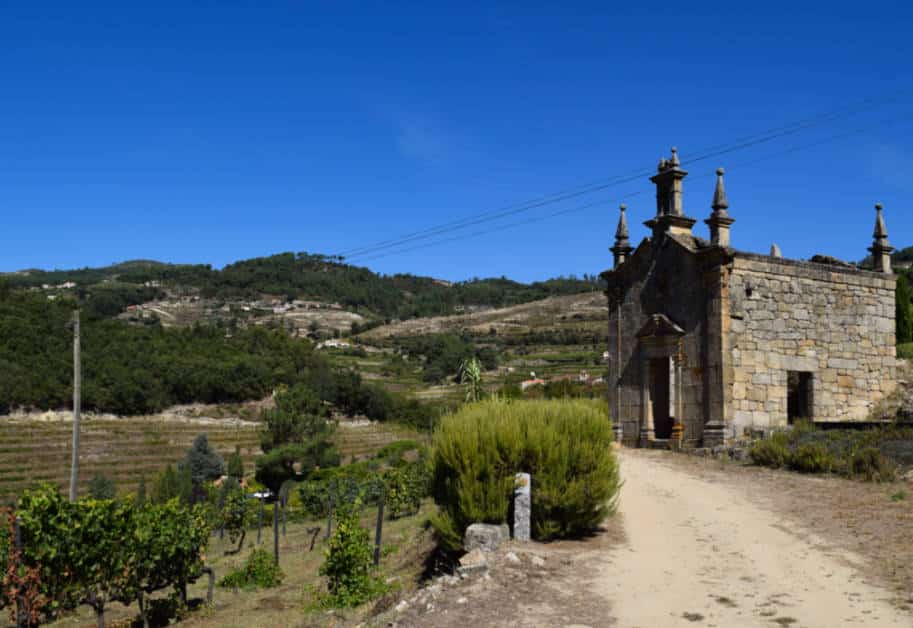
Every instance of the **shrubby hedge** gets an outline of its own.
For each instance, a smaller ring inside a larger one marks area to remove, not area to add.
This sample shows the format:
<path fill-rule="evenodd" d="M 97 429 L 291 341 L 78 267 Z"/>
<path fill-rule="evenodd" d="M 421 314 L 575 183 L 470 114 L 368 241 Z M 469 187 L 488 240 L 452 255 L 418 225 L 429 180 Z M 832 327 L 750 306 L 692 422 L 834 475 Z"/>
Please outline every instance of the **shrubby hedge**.
<path fill-rule="evenodd" d="M 434 437 L 432 457 L 432 494 L 440 509 L 432 521 L 443 545 L 454 550 L 460 547 L 465 528 L 473 522 L 506 523 L 516 472 L 529 472 L 532 477 L 532 530 L 534 537 L 541 540 L 578 535 L 596 527 L 614 510 L 620 485 L 618 465 L 612 450 L 612 433 L 604 402 L 579 400 L 527 401 L 489 400 L 467 405 L 443 420 Z"/>
<path fill-rule="evenodd" d="M 899 466 L 913 466 L 913 427 L 896 425 L 863 429 L 819 429 L 809 423 L 799 423 L 790 430 L 776 431 L 767 438 L 755 442 L 749 450 L 750 459 L 758 465 L 774 468 L 783 468 L 806 473 L 831 473 L 873 481 L 889 481 L 895 478 Z"/>

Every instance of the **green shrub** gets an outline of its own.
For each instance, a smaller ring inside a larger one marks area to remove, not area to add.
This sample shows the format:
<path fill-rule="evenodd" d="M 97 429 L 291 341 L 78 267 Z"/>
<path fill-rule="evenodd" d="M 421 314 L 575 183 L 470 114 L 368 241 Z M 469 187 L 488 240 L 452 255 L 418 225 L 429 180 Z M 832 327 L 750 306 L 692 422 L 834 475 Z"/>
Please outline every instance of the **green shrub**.
<path fill-rule="evenodd" d="M 229 457 L 227 463 L 227 475 L 240 481 L 244 476 L 244 465 L 240 450 L 240 446 L 236 444 L 235 450 Z"/>
<path fill-rule="evenodd" d="M 749 450 L 749 456 L 753 464 L 775 468 L 780 468 L 784 466 L 789 455 L 789 450 L 787 445 L 788 439 L 788 435 L 782 432 L 778 432 L 773 434 L 768 438 L 754 442 Z"/>
<path fill-rule="evenodd" d="M 395 467 L 387 471 L 384 475 L 385 497 L 385 504 L 388 509 L 388 516 L 393 519 L 417 513 L 421 504 L 421 500 L 428 495 L 428 475 L 426 465 L 420 461 L 407 466 Z"/>
<path fill-rule="evenodd" d="M 820 443 L 814 443 L 811 442 L 799 444 L 787 459 L 787 466 L 793 470 L 805 473 L 826 473 L 834 469 L 834 462 L 826 446 Z"/>
<path fill-rule="evenodd" d="M 298 490 L 304 511 L 312 517 L 323 517 L 327 515 L 327 506 L 331 497 L 334 504 L 353 500 L 358 497 L 366 505 L 378 505 L 382 489 L 382 481 L 378 471 L 378 463 L 369 461 L 349 464 L 342 467 L 324 468 L 312 473 L 307 480 L 301 483 Z"/>
<path fill-rule="evenodd" d="M 266 549 L 256 548 L 247 558 L 242 567 L 231 572 L 219 581 L 219 586 L 229 588 L 234 587 L 246 589 L 259 588 L 271 588 L 281 584 L 285 576 L 283 572 L 273 557 Z"/>
<path fill-rule="evenodd" d="M 231 543 L 238 543 L 238 552 L 241 548 L 246 534 L 248 511 L 253 509 L 248 507 L 248 500 L 243 491 L 238 488 L 226 490 L 221 511 L 221 524 L 227 533 Z"/>
<path fill-rule="evenodd" d="M 114 482 L 109 478 L 101 474 L 96 474 L 91 480 L 89 484 L 89 494 L 91 498 L 100 500 L 107 499 L 114 499 L 116 496 L 116 490 Z"/>
<path fill-rule="evenodd" d="M 876 447 L 864 447 L 853 452 L 849 460 L 848 470 L 851 475 L 863 478 L 869 481 L 890 481 L 895 479 L 897 469 L 895 464 L 883 456 Z"/>
<path fill-rule="evenodd" d="M 326 559 L 319 571 L 320 575 L 326 576 L 329 595 L 326 601 L 329 605 L 337 607 L 352 607 L 360 605 L 383 591 L 384 585 L 382 580 L 372 575 L 373 551 L 369 531 L 360 526 L 359 519 L 360 501 L 356 499 L 354 503 L 342 503 L 335 510 L 336 527 L 326 552 Z"/>
<path fill-rule="evenodd" d="M 604 403 L 581 400 L 528 401 L 488 400 L 468 405 L 444 419 L 435 435 L 432 456 L 432 494 L 440 509 L 432 522 L 444 547 L 455 550 L 460 546 L 465 528 L 473 522 L 502 523 L 506 521 L 516 472 L 529 472 L 532 477 L 532 535 L 541 540 L 576 535 L 592 529 L 614 510 L 620 484 L 618 466 L 611 447 L 612 435 Z"/>
<path fill-rule="evenodd" d="M 401 440 L 386 445 L 379 450 L 374 458 L 381 460 L 390 465 L 395 465 L 404 461 L 404 456 L 407 452 L 416 451 L 420 458 L 427 448 L 423 445 L 414 440 Z"/>

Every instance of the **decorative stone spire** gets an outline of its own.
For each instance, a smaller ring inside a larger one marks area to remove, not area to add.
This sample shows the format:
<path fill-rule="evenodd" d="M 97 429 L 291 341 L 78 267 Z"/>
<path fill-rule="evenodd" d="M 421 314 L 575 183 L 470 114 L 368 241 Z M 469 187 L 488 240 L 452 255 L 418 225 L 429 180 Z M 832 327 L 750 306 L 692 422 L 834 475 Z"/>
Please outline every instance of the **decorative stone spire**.
<path fill-rule="evenodd" d="M 716 169 L 717 179 L 712 204 L 712 212 L 710 218 L 704 221 L 710 227 L 711 243 L 716 246 L 726 247 L 730 247 L 730 226 L 736 221 L 728 216 L 728 200 L 726 195 L 723 177 L 725 171 L 721 168 Z"/>
<path fill-rule="evenodd" d="M 615 237 L 615 243 L 611 250 L 614 256 L 614 268 L 616 268 L 624 262 L 633 249 L 630 245 L 628 228 L 625 211 L 626 211 L 626 204 L 621 204 L 619 208 L 621 210 Z"/>
<path fill-rule="evenodd" d="M 716 170 L 717 180 L 712 203 L 712 208 L 715 214 L 719 216 L 727 217 L 728 202 L 725 190 L 723 176 L 725 172 L 723 168 L 719 168 Z"/>
<path fill-rule="evenodd" d="M 682 181 L 688 173 L 680 168 L 680 161 L 675 146 L 671 150 L 671 159 L 661 159 L 658 165 L 658 173 L 650 178 L 656 187 L 656 199 L 657 211 L 656 216 L 645 224 L 654 231 L 654 239 L 658 239 L 664 232 L 682 233 L 690 235 L 692 226 L 697 221 L 684 215 L 682 205 Z"/>
<path fill-rule="evenodd" d="M 875 271 L 892 274 L 891 259 L 891 254 L 894 250 L 888 240 L 888 236 L 882 213 L 883 207 L 881 203 L 876 203 L 875 207 L 876 211 L 876 219 L 873 237 L 873 245 L 868 250 L 872 253 Z"/>

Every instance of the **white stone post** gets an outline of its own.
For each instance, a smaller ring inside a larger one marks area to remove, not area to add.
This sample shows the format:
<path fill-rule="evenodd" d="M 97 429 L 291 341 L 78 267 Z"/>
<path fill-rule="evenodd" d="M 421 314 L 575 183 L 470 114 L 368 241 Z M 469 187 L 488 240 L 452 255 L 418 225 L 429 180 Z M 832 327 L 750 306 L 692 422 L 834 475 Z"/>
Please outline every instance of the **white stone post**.
<path fill-rule="evenodd" d="M 531 537 L 531 489 L 530 485 L 531 479 L 529 473 L 516 473 L 515 478 L 514 501 L 514 524 L 513 528 L 514 540 L 519 541 L 529 541 Z"/>

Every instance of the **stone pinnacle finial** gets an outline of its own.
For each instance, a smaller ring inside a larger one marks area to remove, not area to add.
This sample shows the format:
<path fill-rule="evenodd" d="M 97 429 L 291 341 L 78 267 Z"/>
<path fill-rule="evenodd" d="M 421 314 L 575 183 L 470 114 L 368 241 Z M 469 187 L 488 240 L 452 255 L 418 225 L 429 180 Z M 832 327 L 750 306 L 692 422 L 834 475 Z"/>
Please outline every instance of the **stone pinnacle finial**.
<path fill-rule="evenodd" d="M 633 249 L 630 245 L 628 227 L 626 217 L 626 205 L 622 203 L 619 208 L 620 214 L 616 232 L 614 246 L 610 249 L 614 256 L 614 267 L 616 268 L 624 262 Z"/>
<path fill-rule="evenodd" d="M 680 165 L 679 156 L 678 158 L 677 149 L 674 145 L 671 149 L 672 156 L 670 162 L 670 163 L 674 168 Z"/>
<path fill-rule="evenodd" d="M 880 202 L 875 204 L 876 214 L 876 219 L 875 228 L 873 236 L 877 239 L 882 238 L 886 239 L 888 235 L 882 214 L 883 206 Z"/>
<path fill-rule="evenodd" d="M 629 236 L 628 228 L 625 211 L 627 206 L 623 203 L 619 206 L 620 214 L 616 232 L 616 246 L 620 245 L 627 245 Z"/>
<path fill-rule="evenodd" d="M 883 206 L 880 202 L 875 205 L 876 213 L 876 219 L 873 237 L 873 245 L 868 249 L 872 254 L 874 265 L 874 270 L 878 272 L 888 273 L 892 273 L 891 260 L 891 254 L 894 250 L 888 240 L 888 236 L 882 213 Z"/>
<path fill-rule="evenodd" d="M 723 168 L 718 168 L 716 171 L 717 179 L 712 204 L 712 208 L 717 216 L 727 216 L 728 202 L 725 190 L 723 176 L 725 172 Z"/>

